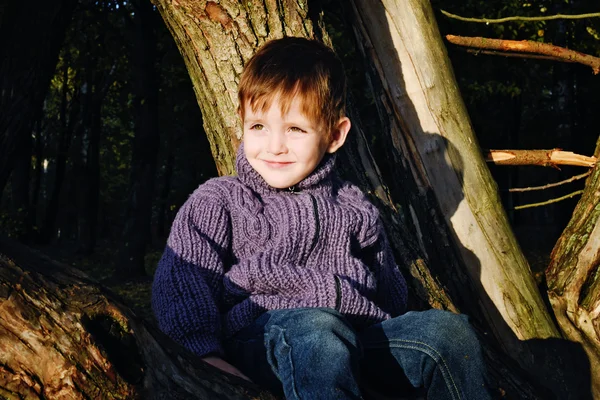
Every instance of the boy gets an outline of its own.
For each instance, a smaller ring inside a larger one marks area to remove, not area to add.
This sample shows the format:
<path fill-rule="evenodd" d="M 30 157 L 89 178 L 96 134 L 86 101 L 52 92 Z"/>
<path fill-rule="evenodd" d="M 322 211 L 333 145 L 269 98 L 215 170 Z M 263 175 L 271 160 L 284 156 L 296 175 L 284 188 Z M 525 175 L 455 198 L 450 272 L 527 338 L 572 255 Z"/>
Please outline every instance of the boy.
<path fill-rule="evenodd" d="M 214 366 L 284 394 L 287 399 L 360 399 L 360 372 L 379 379 L 386 387 L 399 380 L 426 389 L 430 399 L 487 399 L 479 345 L 464 316 L 436 310 L 405 313 L 407 286 L 396 265 L 376 208 L 368 202 L 359 189 L 335 176 L 335 152 L 343 145 L 352 124 L 345 114 L 345 77 L 341 62 L 326 45 L 300 38 L 283 38 L 265 44 L 243 69 L 239 88 L 240 116 L 243 122 L 244 138 L 236 159 L 238 176 L 212 179 L 199 187 L 182 207 L 174 221 L 168 244 L 154 277 L 152 305 L 161 330 Z"/>

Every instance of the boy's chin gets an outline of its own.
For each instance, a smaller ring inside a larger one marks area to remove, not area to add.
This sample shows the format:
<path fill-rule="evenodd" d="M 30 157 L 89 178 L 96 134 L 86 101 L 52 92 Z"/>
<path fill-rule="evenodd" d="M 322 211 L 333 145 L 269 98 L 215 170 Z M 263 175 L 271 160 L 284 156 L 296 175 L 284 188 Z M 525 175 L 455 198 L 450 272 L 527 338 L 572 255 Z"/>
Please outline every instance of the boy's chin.
<path fill-rule="evenodd" d="M 288 189 L 296 185 L 299 182 L 292 182 L 288 183 L 284 182 L 283 183 L 279 182 L 274 182 L 266 180 L 265 180 L 267 184 L 271 187 L 275 189 Z"/>
<path fill-rule="evenodd" d="M 271 177 L 262 176 L 263 180 L 271 187 L 275 189 L 288 189 L 296 185 L 300 182 L 300 180 L 282 179 L 278 179 Z"/>

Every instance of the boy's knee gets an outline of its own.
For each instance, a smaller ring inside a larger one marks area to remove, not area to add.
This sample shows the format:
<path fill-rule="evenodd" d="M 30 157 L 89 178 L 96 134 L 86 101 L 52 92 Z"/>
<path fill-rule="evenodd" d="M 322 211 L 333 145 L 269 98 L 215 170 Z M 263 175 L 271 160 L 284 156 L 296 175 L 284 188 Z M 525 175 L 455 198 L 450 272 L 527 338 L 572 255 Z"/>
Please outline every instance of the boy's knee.
<path fill-rule="evenodd" d="M 463 314 L 457 314 L 446 311 L 438 310 L 428 310 L 430 319 L 429 324 L 438 339 L 437 347 L 441 350 L 445 350 L 450 352 L 455 351 L 461 351 L 465 349 L 472 351 L 479 348 L 479 341 L 471 325 L 467 316 Z"/>

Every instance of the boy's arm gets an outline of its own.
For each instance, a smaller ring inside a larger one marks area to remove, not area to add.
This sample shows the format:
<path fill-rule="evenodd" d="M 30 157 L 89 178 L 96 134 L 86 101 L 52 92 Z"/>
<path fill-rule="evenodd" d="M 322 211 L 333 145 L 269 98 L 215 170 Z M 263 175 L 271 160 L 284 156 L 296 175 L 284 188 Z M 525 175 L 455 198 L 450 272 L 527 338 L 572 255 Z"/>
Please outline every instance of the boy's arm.
<path fill-rule="evenodd" d="M 356 236 L 359 248 L 357 255 L 361 260 L 371 271 L 374 275 L 377 283 L 377 291 L 374 300 L 379 307 L 392 316 L 396 316 L 405 312 L 407 297 L 407 285 L 394 260 L 393 254 L 387 238 L 383 224 L 380 217 L 379 211 L 375 205 L 367 200 L 365 196 L 359 188 L 350 184 L 344 189 L 344 195 L 363 210 L 365 218 L 359 221 L 359 230 Z"/>
<path fill-rule="evenodd" d="M 225 267 L 223 261 L 229 249 L 231 237 L 229 215 L 220 197 L 206 188 L 195 192 L 182 207 L 175 218 L 165 251 L 157 267 L 152 288 L 152 307 L 160 329 L 173 339 L 200 356 L 210 353 L 222 354 L 219 310 L 216 305 L 222 291 L 222 279 Z"/>

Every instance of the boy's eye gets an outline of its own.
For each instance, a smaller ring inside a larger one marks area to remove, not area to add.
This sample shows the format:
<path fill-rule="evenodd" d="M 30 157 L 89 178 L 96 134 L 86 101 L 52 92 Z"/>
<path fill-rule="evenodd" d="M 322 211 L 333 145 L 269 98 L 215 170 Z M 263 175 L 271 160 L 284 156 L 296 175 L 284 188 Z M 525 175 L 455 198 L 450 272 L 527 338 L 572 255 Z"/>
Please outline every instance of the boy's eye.
<path fill-rule="evenodd" d="M 255 124 L 250 127 L 251 130 L 257 130 L 259 131 L 264 129 L 264 126 L 261 124 Z"/>
<path fill-rule="evenodd" d="M 306 131 L 300 128 L 296 127 L 291 127 L 289 128 L 291 132 L 304 133 L 306 133 Z"/>

